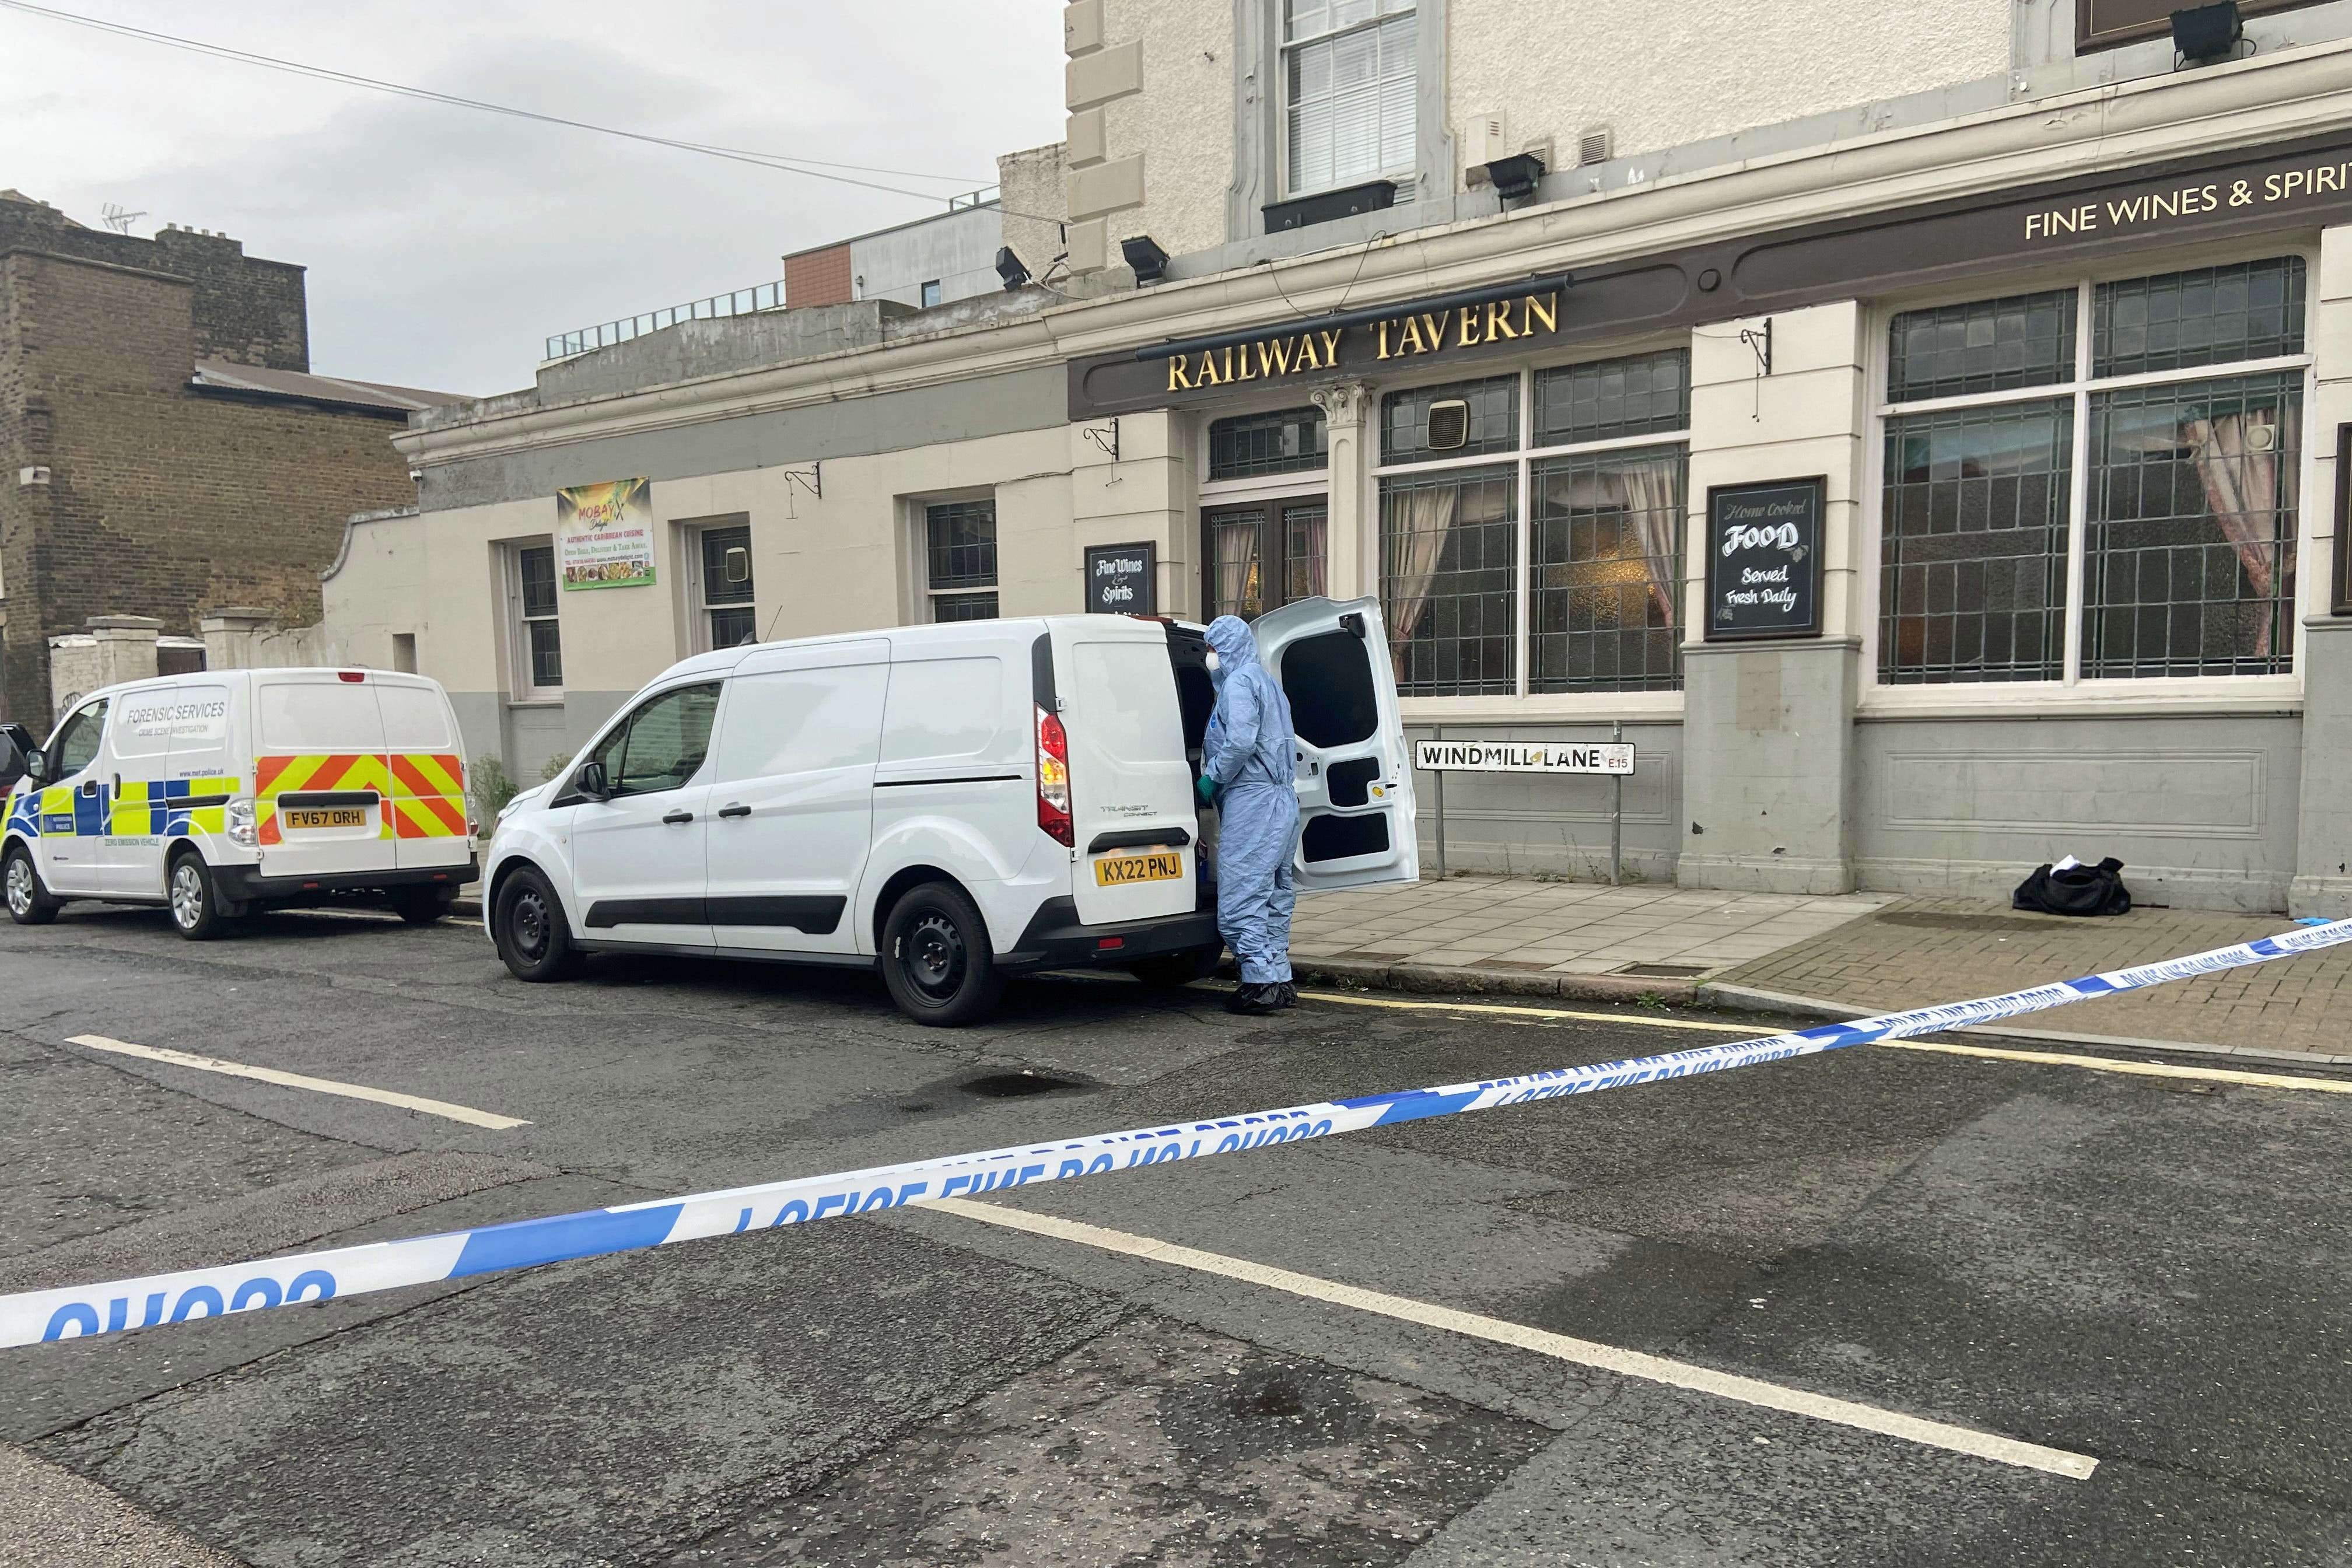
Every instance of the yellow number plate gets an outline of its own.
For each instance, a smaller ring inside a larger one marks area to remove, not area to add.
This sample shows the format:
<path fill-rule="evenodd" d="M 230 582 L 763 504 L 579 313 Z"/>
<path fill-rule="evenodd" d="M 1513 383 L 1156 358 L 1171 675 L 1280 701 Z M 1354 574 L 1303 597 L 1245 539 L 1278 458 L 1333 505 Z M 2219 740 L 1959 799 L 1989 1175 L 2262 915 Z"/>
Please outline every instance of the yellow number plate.
<path fill-rule="evenodd" d="M 1183 872 L 1182 856 L 1176 852 L 1156 852 L 1142 855 L 1106 858 L 1096 861 L 1097 884 L 1106 887 L 1139 882 L 1181 879 Z"/>
<path fill-rule="evenodd" d="M 331 808 L 282 808 L 279 814 L 282 826 L 291 830 L 362 827 L 369 826 L 369 813 L 365 807 L 335 807 Z"/>

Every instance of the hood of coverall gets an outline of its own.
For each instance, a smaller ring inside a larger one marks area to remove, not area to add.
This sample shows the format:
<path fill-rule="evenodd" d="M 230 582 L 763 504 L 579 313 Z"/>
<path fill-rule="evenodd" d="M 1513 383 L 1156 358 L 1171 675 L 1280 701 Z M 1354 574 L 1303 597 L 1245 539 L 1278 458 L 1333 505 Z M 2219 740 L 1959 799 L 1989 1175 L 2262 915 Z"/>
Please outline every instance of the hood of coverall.
<path fill-rule="evenodd" d="M 1206 640 L 1218 656 L 1218 668 L 1212 672 L 1214 683 L 1221 691 L 1231 675 L 1239 670 L 1255 666 L 1258 658 L 1255 637 L 1247 623 L 1234 616 L 1220 616 L 1206 629 Z"/>

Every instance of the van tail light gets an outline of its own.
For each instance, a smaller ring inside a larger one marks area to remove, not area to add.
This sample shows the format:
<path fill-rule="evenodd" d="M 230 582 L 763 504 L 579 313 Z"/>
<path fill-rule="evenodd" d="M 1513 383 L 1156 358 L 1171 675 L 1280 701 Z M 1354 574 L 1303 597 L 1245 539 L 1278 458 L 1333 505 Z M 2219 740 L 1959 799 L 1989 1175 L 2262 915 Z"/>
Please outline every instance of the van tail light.
<path fill-rule="evenodd" d="M 1036 708 L 1037 811 L 1039 828 L 1066 847 L 1075 847 L 1075 832 L 1072 814 L 1066 733 L 1059 718 L 1040 706 Z"/>

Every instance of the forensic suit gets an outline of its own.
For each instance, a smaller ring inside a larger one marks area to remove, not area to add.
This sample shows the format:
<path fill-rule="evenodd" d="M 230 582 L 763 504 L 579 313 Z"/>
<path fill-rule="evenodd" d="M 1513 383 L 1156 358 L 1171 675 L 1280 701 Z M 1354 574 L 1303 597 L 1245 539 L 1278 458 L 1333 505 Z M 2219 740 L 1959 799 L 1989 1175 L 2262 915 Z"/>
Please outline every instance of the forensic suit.
<path fill-rule="evenodd" d="M 1219 665 L 1212 674 L 1219 695 L 1204 744 L 1203 788 L 1213 789 L 1220 820 L 1216 860 L 1219 929 L 1239 963 L 1244 994 L 1291 981 L 1287 940 L 1296 900 L 1292 871 L 1299 819 L 1295 787 L 1297 752 L 1289 702 L 1278 684 L 1259 661 L 1254 637 L 1245 622 L 1230 616 L 1215 619 L 1205 634 Z"/>

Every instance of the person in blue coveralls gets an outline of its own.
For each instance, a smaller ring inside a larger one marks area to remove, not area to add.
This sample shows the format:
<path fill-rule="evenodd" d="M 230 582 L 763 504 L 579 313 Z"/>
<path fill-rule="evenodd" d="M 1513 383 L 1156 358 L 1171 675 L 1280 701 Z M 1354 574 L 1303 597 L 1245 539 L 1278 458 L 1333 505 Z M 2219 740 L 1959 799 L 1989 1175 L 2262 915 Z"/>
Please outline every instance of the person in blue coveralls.
<path fill-rule="evenodd" d="M 1252 631 L 1244 620 L 1225 615 L 1206 628 L 1217 699 L 1204 742 L 1199 797 L 1220 814 L 1216 861 L 1219 930 L 1239 963 L 1241 984 L 1227 1000 L 1228 1011 L 1249 1015 L 1271 1014 L 1297 1002 L 1287 951 L 1295 899 L 1292 870 L 1299 821 L 1295 786 L 1297 754 L 1290 706 L 1281 688 L 1260 662 Z"/>

